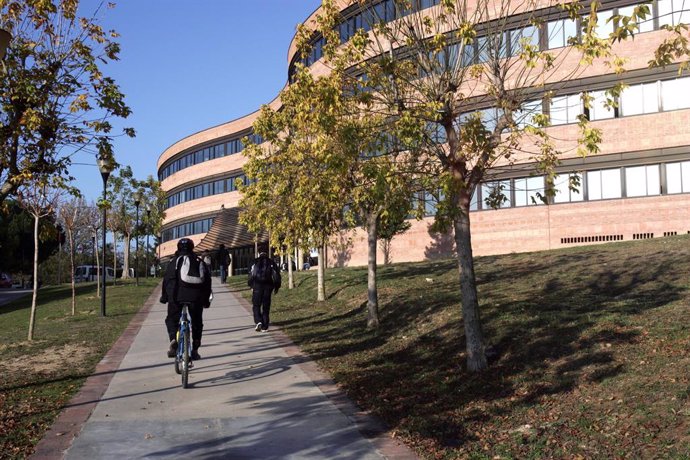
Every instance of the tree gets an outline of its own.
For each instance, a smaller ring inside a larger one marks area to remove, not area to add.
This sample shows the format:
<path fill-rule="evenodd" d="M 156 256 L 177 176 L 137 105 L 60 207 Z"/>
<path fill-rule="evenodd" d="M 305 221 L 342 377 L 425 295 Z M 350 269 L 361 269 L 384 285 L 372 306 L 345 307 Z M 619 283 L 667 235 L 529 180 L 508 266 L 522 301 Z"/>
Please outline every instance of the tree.
<path fill-rule="evenodd" d="M 277 248 L 287 245 L 288 251 L 297 246 L 319 248 L 319 263 L 317 269 L 317 301 L 325 301 L 325 255 L 323 248 L 329 236 L 338 231 L 345 203 L 342 191 L 347 188 L 346 162 L 338 154 L 335 109 L 342 94 L 336 78 L 314 78 L 303 68 L 296 76 L 293 83 L 281 92 L 282 109 L 277 111 L 265 105 L 254 125 L 254 131 L 269 143 L 260 145 L 250 144 L 242 152 L 249 159 L 243 168 L 251 182 L 248 186 L 239 185 L 243 195 L 239 205 L 245 209 L 239 218 L 252 232 L 268 231 L 271 245 Z"/>
<path fill-rule="evenodd" d="M 84 213 L 86 209 L 86 205 L 83 198 L 75 197 L 70 200 L 60 203 L 58 210 L 59 221 L 67 233 L 67 238 L 69 245 L 70 264 L 72 301 L 72 316 L 76 314 L 75 264 L 75 236 L 84 218 Z"/>
<path fill-rule="evenodd" d="M 532 161 L 552 186 L 556 166 L 568 140 L 557 143 L 548 135 L 549 117 L 539 111 L 532 99 L 551 98 L 569 81 L 581 74 L 586 66 L 601 61 L 620 72 L 622 61 L 611 54 L 611 38 L 597 36 L 596 1 L 587 13 L 577 1 L 538 11 L 535 3 L 480 0 L 471 4 L 450 0 L 440 0 L 439 5 L 419 11 L 416 2 L 396 0 L 378 8 L 360 4 L 369 24 L 348 37 L 346 47 L 327 39 L 323 49 L 327 67 L 347 68 L 361 90 L 350 93 L 363 111 L 372 112 L 388 121 L 386 129 L 410 154 L 425 161 L 430 169 L 414 173 L 428 188 L 441 189 L 443 198 L 437 216 L 437 226 L 452 228 L 456 245 L 463 319 L 467 349 L 467 367 L 471 372 L 487 368 L 473 263 L 469 209 L 473 193 L 480 184 L 490 179 L 497 166 L 509 166 L 516 162 Z M 550 13 L 558 10 L 572 19 L 581 19 L 578 36 L 568 39 L 568 46 L 555 50 L 540 50 L 538 32 Z M 580 114 L 578 139 L 572 139 L 567 149 L 577 144 L 580 155 L 596 153 L 601 133 L 590 126 L 586 117 Z M 318 28 L 323 37 L 331 36 L 338 14 L 331 0 L 324 0 Z M 498 186 L 488 201 L 495 206 L 503 199 L 503 191 Z"/>
<path fill-rule="evenodd" d="M 4 62 L 4 70 L 0 75 L 0 124 L 0 202 L 15 192 L 22 183 L 34 175 L 56 175 L 67 176 L 72 154 L 78 150 L 95 150 L 107 157 L 112 157 L 112 127 L 109 121 L 112 117 L 126 118 L 130 113 L 123 96 L 113 79 L 104 75 L 100 66 L 118 59 L 120 48 L 114 40 L 118 35 L 113 31 L 103 31 L 94 16 L 87 18 L 76 17 L 80 0 L 44 0 L 38 1 L 18 0 L 3 2 L 0 10 L 3 26 L 12 32 L 13 39 Z M 126 127 L 123 133 L 132 137 L 135 131 Z"/>
<path fill-rule="evenodd" d="M 101 268 L 100 253 L 98 246 L 99 236 L 99 230 L 102 226 L 101 212 L 98 205 L 96 203 L 92 203 L 85 208 L 84 209 L 81 218 L 81 224 L 92 241 L 97 271 L 96 275 L 97 279 L 97 297 L 100 298 L 101 294 L 100 284 L 101 282 L 101 269 L 105 269 L 105 267 Z M 102 231 L 106 231 L 106 229 L 102 229 Z"/>
<path fill-rule="evenodd" d="M 6 256 L 0 259 L 0 268 L 3 272 L 29 274 L 33 268 L 32 257 L 34 248 L 33 239 L 33 216 L 28 212 L 14 199 L 8 199 L 0 209 L 0 247 Z M 39 221 L 39 237 L 42 243 L 39 247 L 38 261 L 40 265 L 49 258 L 58 247 L 58 231 L 51 215 Z"/>
<path fill-rule="evenodd" d="M 33 285 L 32 302 L 31 306 L 28 336 L 29 341 L 33 340 L 35 324 L 37 294 L 39 281 L 38 268 L 39 238 L 39 223 L 40 219 L 51 215 L 56 211 L 60 198 L 65 191 L 57 184 L 51 184 L 46 178 L 35 178 L 19 190 L 18 199 L 21 204 L 34 218 Z"/>
<path fill-rule="evenodd" d="M 110 213 L 110 223 L 115 227 L 114 235 L 120 234 L 123 238 L 124 245 L 122 279 L 129 279 L 129 264 L 131 240 L 135 230 L 134 206 L 132 197 L 137 185 L 131 167 L 127 166 L 119 169 L 117 176 L 113 175 L 109 182 L 111 187 L 108 193 L 111 211 Z"/>

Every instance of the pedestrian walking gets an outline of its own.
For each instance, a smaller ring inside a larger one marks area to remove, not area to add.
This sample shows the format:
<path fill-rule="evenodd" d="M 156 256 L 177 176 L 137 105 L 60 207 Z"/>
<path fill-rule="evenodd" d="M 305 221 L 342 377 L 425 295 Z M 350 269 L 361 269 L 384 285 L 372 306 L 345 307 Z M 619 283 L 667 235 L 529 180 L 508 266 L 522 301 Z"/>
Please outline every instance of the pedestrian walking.
<path fill-rule="evenodd" d="M 281 279 L 280 272 L 274 261 L 269 258 L 266 252 L 261 252 L 254 262 L 249 273 L 248 284 L 252 289 L 252 301 L 255 330 L 258 332 L 268 332 L 270 320 L 269 318 L 272 294 L 277 294 L 281 286 Z"/>
<path fill-rule="evenodd" d="M 217 253 L 217 257 L 220 269 L 220 280 L 222 284 L 226 283 L 228 274 L 228 267 L 232 261 L 231 256 L 228 251 L 223 244 L 221 244 Z"/>

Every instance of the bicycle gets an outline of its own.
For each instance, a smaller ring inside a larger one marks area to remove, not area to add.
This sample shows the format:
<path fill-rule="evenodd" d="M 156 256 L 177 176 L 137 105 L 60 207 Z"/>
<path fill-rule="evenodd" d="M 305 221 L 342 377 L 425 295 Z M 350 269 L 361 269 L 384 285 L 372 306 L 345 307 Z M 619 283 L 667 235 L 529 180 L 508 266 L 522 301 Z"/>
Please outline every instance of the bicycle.
<path fill-rule="evenodd" d="M 180 318 L 180 323 L 177 335 L 177 341 L 178 345 L 177 352 L 175 359 L 175 369 L 176 373 L 181 375 L 182 388 L 187 388 L 188 384 L 189 370 L 193 367 L 192 356 L 191 323 L 189 313 L 189 303 L 183 303 Z"/>

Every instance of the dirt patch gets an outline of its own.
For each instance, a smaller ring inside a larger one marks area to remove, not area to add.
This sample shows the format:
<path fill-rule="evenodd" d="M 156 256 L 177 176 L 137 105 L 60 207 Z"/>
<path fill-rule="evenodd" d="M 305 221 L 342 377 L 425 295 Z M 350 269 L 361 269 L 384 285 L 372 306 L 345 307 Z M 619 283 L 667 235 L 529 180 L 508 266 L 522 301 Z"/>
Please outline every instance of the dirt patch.
<path fill-rule="evenodd" d="M 68 365 L 72 368 L 80 368 L 82 365 L 94 351 L 92 347 L 88 346 L 85 342 L 80 344 L 68 344 L 58 347 L 56 346 L 48 348 L 28 359 L 24 357 L 13 358 L 6 362 L 7 370 L 10 374 L 50 374 L 60 370 L 62 366 Z"/>

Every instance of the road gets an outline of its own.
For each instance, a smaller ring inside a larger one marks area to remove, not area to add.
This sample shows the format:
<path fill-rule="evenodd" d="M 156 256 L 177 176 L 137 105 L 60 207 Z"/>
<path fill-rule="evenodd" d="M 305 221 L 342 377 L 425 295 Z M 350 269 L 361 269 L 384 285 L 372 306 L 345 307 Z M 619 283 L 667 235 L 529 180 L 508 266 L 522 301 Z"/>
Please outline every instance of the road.
<path fill-rule="evenodd" d="M 22 289 L 6 288 L 2 288 L 0 291 L 0 306 L 10 302 L 25 295 L 29 294 L 33 291 L 30 289 Z"/>

